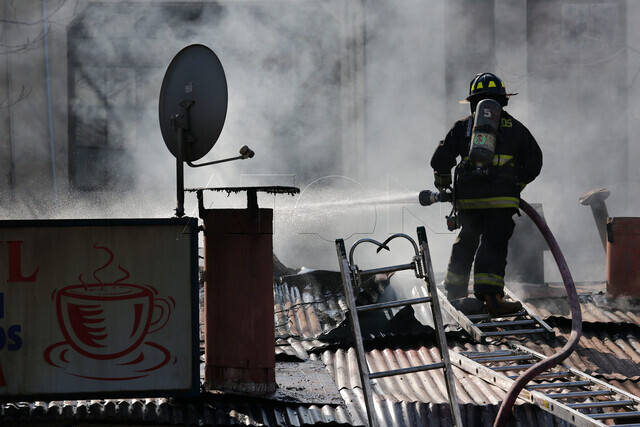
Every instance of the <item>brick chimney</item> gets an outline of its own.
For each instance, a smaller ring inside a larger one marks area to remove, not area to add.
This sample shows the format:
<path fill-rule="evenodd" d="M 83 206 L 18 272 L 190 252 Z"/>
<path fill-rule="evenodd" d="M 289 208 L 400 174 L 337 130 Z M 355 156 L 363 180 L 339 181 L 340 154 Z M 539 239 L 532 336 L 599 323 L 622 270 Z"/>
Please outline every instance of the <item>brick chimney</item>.
<path fill-rule="evenodd" d="M 640 255 L 640 218 L 632 217 L 613 217 L 607 219 L 607 264 L 606 268 L 607 288 L 607 295 L 614 297 L 623 296 L 640 297 Z"/>
<path fill-rule="evenodd" d="M 249 209 L 214 209 L 202 210 L 200 214 L 204 221 L 205 257 L 205 385 L 210 388 L 259 393 L 275 392 L 275 343 L 273 303 L 273 209 L 259 209 L 256 202 L 252 205 L 250 196 Z"/>

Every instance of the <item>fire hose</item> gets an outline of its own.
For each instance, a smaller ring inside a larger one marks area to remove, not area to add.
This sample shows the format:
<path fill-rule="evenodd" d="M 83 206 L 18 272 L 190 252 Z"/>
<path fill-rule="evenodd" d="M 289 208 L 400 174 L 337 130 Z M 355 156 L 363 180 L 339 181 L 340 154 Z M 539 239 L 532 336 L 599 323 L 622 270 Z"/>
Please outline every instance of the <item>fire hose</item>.
<path fill-rule="evenodd" d="M 558 244 L 542 216 L 538 214 L 534 208 L 521 198 L 520 207 L 531 219 L 539 229 L 548 245 L 560 271 L 569 300 L 572 322 L 572 328 L 570 336 L 567 342 L 559 352 L 533 365 L 519 376 L 514 382 L 508 391 L 500 407 L 493 425 L 495 427 L 504 427 L 508 420 L 515 402 L 520 392 L 528 382 L 541 373 L 561 363 L 571 354 L 577 345 L 582 332 L 582 317 L 577 292 L 570 271 Z M 421 205 L 427 206 L 436 202 L 450 201 L 450 193 L 436 193 L 427 190 L 420 192 L 419 200 Z"/>

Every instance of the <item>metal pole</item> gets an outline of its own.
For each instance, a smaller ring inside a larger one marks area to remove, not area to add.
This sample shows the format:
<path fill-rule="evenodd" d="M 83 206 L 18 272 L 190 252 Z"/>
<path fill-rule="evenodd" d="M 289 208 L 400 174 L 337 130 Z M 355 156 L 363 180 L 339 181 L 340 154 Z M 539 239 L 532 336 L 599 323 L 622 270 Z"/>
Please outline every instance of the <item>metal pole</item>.
<path fill-rule="evenodd" d="M 180 218 L 184 216 L 184 164 L 183 160 L 184 154 L 183 148 L 184 136 L 185 131 L 182 127 L 178 127 L 178 147 L 176 159 L 176 169 L 177 173 L 176 177 L 177 185 L 177 198 L 176 217 Z"/>
<path fill-rule="evenodd" d="M 52 103 L 49 60 L 48 33 L 47 11 L 46 4 L 46 0 L 42 0 L 43 16 L 44 47 L 45 61 L 46 84 L 47 104 L 48 118 L 49 140 L 51 159 L 52 177 L 53 183 L 54 197 L 56 209 L 58 208 L 58 195 L 56 169 L 56 165 L 53 128 Z"/>
<path fill-rule="evenodd" d="M 421 261 L 423 264 L 425 276 L 425 280 L 427 284 L 429 293 L 432 297 L 432 313 L 436 337 L 443 362 L 445 366 L 444 373 L 452 420 L 454 427 L 462 427 L 462 420 L 457 393 L 455 387 L 455 381 L 450 358 L 448 345 L 444 328 L 443 319 L 437 292 L 437 288 L 435 282 L 435 275 L 432 264 L 425 228 L 420 226 L 417 230 L 421 252 Z"/>
<path fill-rule="evenodd" d="M 5 60 L 7 72 L 6 77 L 7 99 L 8 129 L 9 146 L 10 156 L 9 183 L 11 195 L 11 201 L 15 200 L 15 166 L 14 155 L 13 136 L 12 113 L 12 107 L 11 90 L 12 86 L 10 56 L 10 50 L 6 51 Z M 4 32 L 5 43 L 8 47 L 10 44 L 8 38 L 9 27 L 5 25 Z M 8 20 L 7 4 L 8 0 L 4 0 L 4 19 Z"/>
<path fill-rule="evenodd" d="M 337 254 L 339 259 L 344 291 L 347 302 L 348 309 L 347 314 L 349 319 L 357 357 L 357 361 L 367 417 L 368 423 L 368 427 L 379 427 L 375 413 L 375 406 L 366 357 L 356 304 L 351 277 L 351 271 L 349 263 L 346 256 L 346 252 L 343 239 L 336 239 L 336 246 Z"/>

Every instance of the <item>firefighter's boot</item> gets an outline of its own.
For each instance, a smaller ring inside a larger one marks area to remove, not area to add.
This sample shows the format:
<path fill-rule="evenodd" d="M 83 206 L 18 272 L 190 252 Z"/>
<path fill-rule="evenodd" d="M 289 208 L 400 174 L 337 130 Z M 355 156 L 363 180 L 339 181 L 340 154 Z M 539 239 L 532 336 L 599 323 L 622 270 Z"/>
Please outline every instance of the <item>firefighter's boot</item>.
<path fill-rule="evenodd" d="M 450 300 L 451 305 L 457 310 L 461 312 L 466 315 L 479 314 L 483 312 L 484 306 L 483 302 L 475 298 L 465 297 L 461 298 Z"/>
<path fill-rule="evenodd" d="M 487 310 L 492 317 L 498 317 L 518 312 L 522 309 L 522 305 L 518 302 L 503 301 L 501 294 L 486 294 L 483 295 Z"/>

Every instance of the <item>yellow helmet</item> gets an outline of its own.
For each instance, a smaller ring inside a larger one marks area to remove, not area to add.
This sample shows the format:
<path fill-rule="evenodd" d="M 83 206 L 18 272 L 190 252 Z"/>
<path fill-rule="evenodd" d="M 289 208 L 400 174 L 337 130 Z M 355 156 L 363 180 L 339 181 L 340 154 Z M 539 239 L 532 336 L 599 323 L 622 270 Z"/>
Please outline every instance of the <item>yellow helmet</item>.
<path fill-rule="evenodd" d="M 469 96 L 461 102 L 469 102 L 471 98 L 480 95 L 489 94 L 499 96 L 503 96 L 507 98 L 518 93 L 507 93 L 504 82 L 494 74 L 490 73 L 479 73 L 474 77 L 470 83 L 469 92 Z"/>

